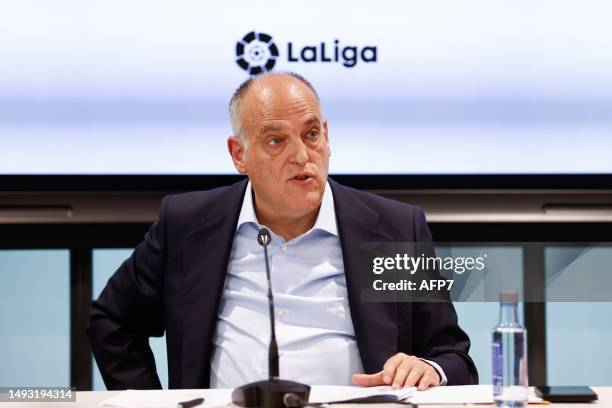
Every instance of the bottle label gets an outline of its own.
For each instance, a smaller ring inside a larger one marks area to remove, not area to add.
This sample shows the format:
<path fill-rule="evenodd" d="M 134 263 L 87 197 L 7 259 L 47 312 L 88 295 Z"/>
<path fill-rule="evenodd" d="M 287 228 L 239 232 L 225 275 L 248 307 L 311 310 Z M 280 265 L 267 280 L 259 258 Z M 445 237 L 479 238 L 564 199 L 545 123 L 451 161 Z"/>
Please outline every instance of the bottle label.
<path fill-rule="evenodd" d="M 496 344 L 495 341 L 492 345 L 493 369 L 493 391 L 494 395 L 498 395 L 502 394 L 503 380 L 503 351 L 501 342 Z"/>

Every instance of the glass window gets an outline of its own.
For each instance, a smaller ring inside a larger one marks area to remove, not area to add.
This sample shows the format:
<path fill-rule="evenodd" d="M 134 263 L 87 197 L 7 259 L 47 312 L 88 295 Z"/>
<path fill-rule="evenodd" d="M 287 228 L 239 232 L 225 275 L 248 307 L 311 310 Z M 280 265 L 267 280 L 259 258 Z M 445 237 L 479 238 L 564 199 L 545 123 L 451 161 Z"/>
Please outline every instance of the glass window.
<path fill-rule="evenodd" d="M 0 386 L 70 386 L 70 262 L 68 250 L 0 250 L 0 325 L 1 329 L 0 342 Z"/>
<path fill-rule="evenodd" d="M 609 363 L 612 359 L 612 326 L 611 322 L 612 302 L 547 302 L 546 307 L 547 337 L 547 366 L 548 384 L 553 385 L 592 385 L 608 386 L 612 385 Z M 594 284 L 600 286 L 599 290 L 610 291 L 610 281 L 612 277 L 612 247 L 597 247 L 576 246 L 572 247 L 546 247 L 546 273 L 549 284 L 547 288 L 547 297 L 561 296 L 568 287 Z M 593 297 L 599 296 L 596 289 L 592 290 Z"/>

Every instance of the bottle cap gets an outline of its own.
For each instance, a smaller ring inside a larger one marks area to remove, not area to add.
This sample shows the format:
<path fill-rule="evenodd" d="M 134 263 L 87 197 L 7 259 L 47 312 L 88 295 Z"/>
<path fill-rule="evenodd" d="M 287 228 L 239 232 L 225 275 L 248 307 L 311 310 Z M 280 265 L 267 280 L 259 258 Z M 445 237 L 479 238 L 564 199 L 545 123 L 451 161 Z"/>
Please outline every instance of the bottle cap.
<path fill-rule="evenodd" d="M 500 303 L 506 303 L 504 304 L 514 303 L 518 303 L 519 296 L 517 291 L 509 291 L 507 292 L 500 292 L 499 297 Z"/>

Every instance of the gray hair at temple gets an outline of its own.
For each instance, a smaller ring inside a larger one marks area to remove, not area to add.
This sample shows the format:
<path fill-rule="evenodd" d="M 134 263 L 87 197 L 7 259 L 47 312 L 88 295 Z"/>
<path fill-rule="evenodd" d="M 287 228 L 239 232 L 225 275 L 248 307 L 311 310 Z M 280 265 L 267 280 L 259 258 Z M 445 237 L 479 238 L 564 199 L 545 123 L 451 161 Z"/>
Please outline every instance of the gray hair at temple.
<path fill-rule="evenodd" d="M 317 101 L 320 102 L 320 100 L 317 92 L 312 84 L 302 76 L 293 72 L 269 72 L 257 76 L 253 76 L 246 80 L 237 88 L 232 97 L 229 104 L 229 112 L 232 128 L 234 135 L 239 136 L 246 144 L 247 140 L 241 120 L 241 106 L 245 96 L 248 92 L 254 82 L 259 78 L 268 76 L 291 77 L 298 80 L 309 88 L 315 96 Z"/>

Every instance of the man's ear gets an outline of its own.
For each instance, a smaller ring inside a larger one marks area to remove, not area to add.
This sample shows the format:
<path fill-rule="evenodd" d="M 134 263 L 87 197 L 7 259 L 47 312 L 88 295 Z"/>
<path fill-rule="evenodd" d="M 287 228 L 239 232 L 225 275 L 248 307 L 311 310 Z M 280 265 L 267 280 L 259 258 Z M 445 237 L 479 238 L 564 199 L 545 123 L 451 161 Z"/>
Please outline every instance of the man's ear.
<path fill-rule="evenodd" d="M 247 174 L 245 159 L 245 151 L 243 142 L 239 136 L 233 135 L 228 137 L 227 142 L 227 146 L 233 162 L 234 166 L 240 174 Z"/>

